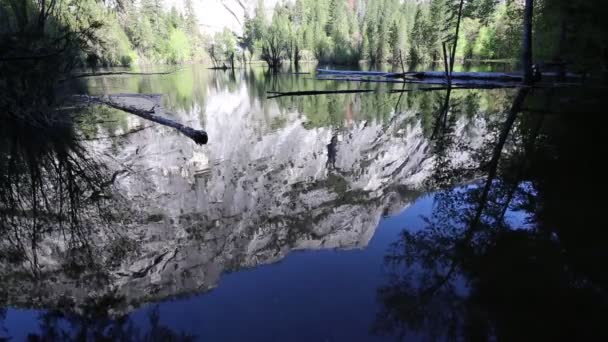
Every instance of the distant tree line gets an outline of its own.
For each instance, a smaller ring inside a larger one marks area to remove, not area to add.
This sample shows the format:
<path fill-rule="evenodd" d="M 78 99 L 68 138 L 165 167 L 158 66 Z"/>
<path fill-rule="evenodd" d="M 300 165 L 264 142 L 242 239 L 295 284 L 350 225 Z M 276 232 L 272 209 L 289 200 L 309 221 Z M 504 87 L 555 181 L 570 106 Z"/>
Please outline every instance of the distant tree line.
<path fill-rule="evenodd" d="M 349 65 L 364 60 L 374 64 L 384 62 L 399 63 L 401 59 L 416 62 L 438 61 L 442 59 L 442 43 L 454 38 L 454 22 L 461 0 L 301 0 L 278 2 L 270 19 L 264 10 L 264 0 L 259 0 L 253 17 L 245 17 L 242 47 L 248 51 L 250 58 L 258 56 L 272 66 L 286 60 L 294 62 L 316 59 L 321 62 Z M 605 11 L 598 0 L 582 3 L 563 0 L 536 0 L 534 15 L 534 49 L 535 59 L 549 60 L 566 59 L 574 63 L 602 63 L 602 56 L 606 56 L 606 45 L 601 36 L 606 29 L 605 25 L 593 20 L 597 17 L 595 10 Z M 458 36 L 458 46 L 455 56 L 457 60 L 519 59 L 521 53 L 522 25 L 524 2 L 517 0 L 464 0 L 461 25 Z M 593 49 L 594 53 L 586 53 L 584 49 Z M 598 57 L 590 60 L 582 55 Z"/>
<path fill-rule="evenodd" d="M 348 65 L 356 64 L 362 60 L 372 63 L 428 62 L 442 60 L 442 43 L 454 38 L 454 21 L 461 0 L 294 0 L 278 2 L 271 14 L 267 13 L 264 0 L 259 0 L 252 11 L 246 11 L 241 35 L 226 29 L 206 38 L 200 31 L 194 9 L 195 0 L 183 0 L 181 8 L 166 10 L 163 0 L 63 0 L 59 20 L 68 23 L 100 23 L 94 30 L 96 41 L 81 51 L 80 64 L 93 67 L 159 63 L 182 63 L 210 58 L 215 66 L 233 65 L 235 61 L 250 62 L 254 59 L 265 60 L 272 68 L 288 60 L 296 64 L 302 60 L 314 60 L 324 63 Z M 606 23 L 598 19 L 606 15 L 602 1 L 534 0 L 534 60 L 556 60 L 588 65 L 608 60 L 604 35 Z M 455 60 L 519 59 L 521 52 L 523 0 L 464 0 Z M 10 31 L 34 8 L 37 0 L 0 0 L 0 30 Z"/>
<path fill-rule="evenodd" d="M 251 56 L 257 54 L 272 65 L 282 60 L 298 61 L 302 59 L 315 59 L 321 62 L 330 62 L 338 64 L 356 64 L 362 59 L 372 63 L 385 62 L 398 62 L 402 59 L 419 62 L 441 59 L 442 41 L 449 39 L 448 25 L 453 19 L 458 0 L 431 0 L 427 1 L 405 0 L 299 0 L 277 4 L 270 20 L 265 13 L 263 0 L 259 0 L 254 16 L 245 18 L 243 44 Z M 466 1 L 463 29 L 460 34 L 461 44 L 456 56 L 462 58 L 494 59 L 496 58 L 517 58 L 517 50 L 521 27 L 521 4 L 514 1 L 481 0 Z"/>

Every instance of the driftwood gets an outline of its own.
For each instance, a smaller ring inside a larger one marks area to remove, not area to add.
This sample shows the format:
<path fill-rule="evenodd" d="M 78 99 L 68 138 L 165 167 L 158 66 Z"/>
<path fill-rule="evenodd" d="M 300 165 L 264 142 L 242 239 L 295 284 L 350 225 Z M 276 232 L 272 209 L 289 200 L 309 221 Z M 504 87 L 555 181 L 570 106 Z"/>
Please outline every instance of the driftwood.
<path fill-rule="evenodd" d="M 161 95 L 149 94 L 114 94 L 112 95 L 96 96 L 78 95 L 74 97 L 77 102 L 84 104 L 92 103 L 105 105 L 128 113 L 136 115 L 142 118 L 165 126 L 172 127 L 191 139 L 199 145 L 208 143 L 208 134 L 203 130 L 198 130 L 184 125 L 160 115 L 162 114 L 172 114 L 162 109 L 160 102 Z"/>

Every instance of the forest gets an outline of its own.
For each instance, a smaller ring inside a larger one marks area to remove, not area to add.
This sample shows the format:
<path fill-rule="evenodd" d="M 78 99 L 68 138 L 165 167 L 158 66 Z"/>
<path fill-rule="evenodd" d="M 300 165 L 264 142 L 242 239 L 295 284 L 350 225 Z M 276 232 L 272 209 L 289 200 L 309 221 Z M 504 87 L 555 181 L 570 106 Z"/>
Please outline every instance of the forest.
<path fill-rule="evenodd" d="M 455 39 L 456 20 L 461 17 L 460 29 L 457 34 L 458 44 L 455 56 L 458 61 L 473 60 L 517 60 L 521 55 L 524 2 L 513 0 L 431 0 L 425 1 L 403 0 L 362 0 L 358 1 L 336 0 L 297 0 L 293 3 L 276 4 L 272 18 L 267 18 L 263 11 L 256 11 L 252 18 L 246 18 L 242 43 L 251 56 L 259 54 L 262 59 L 269 61 L 286 59 L 296 62 L 301 59 L 338 64 L 356 64 L 363 60 L 373 64 L 386 62 L 398 64 L 401 58 L 414 63 L 439 61 L 442 57 L 442 43 Z M 536 60 L 551 61 L 561 60 L 577 64 L 602 63 L 606 56 L 606 45 L 603 41 L 604 26 L 591 20 L 596 10 L 605 11 L 598 1 L 577 2 L 556 0 L 537 0 L 534 4 L 533 28 L 534 32 L 533 51 Z M 574 41 L 573 36 L 579 32 L 586 32 Z M 263 0 L 259 0 L 258 8 L 264 8 Z M 578 56 L 582 53 L 589 57 L 582 60 Z"/>
<path fill-rule="evenodd" d="M 138 64 L 177 64 L 189 61 L 202 61 L 204 56 L 204 40 L 201 34 L 193 8 L 193 0 L 186 0 L 180 13 L 175 7 L 168 11 L 163 9 L 162 0 L 145 0 L 139 1 L 127 0 L 109 1 L 87 0 L 68 0 L 64 1 L 50 1 L 48 11 L 53 14 L 52 25 L 67 27 L 74 32 L 86 30 L 88 35 L 83 45 L 78 48 L 76 62 L 78 66 L 94 68 L 100 66 L 128 66 Z M 0 5 L 0 32 L 6 40 L 10 33 L 27 31 L 31 19 L 37 15 L 39 2 L 33 1 L 1 0 Z M 0 44 L 8 44 L 3 40 Z"/>
<path fill-rule="evenodd" d="M 248 5 L 239 30 L 222 26 L 208 31 L 197 15 L 205 0 L 0 0 L 0 341 L 14 340 L 2 322 L 13 318 L 11 330 L 26 324 L 14 319 L 16 309 L 26 309 L 43 324 L 28 340 L 55 340 L 73 333 L 73 340 L 120 340 L 121 333 L 134 339 L 191 340 L 174 321 L 240 337 L 204 340 L 359 340 L 329 336 L 324 332 L 362 328 L 364 333 L 382 334 L 431 340 L 608 340 L 605 319 L 608 315 L 607 237 L 599 197 L 603 186 L 599 141 L 605 122 L 603 98 L 608 82 L 608 9 L 603 0 L 283 0 L 270 7 L 262 0 L 234 0 Z M 134 330 L 129 318 L 145 317 L 140 309 L 152 303 L 181 305 L 162 314 L 174 322 L 160 321 L 161 311 L 150 311 L 150 332 Z M 226 297 L 192 314 L 185 310 L 201 295 Z M 223 312 L 228 322 L 224 327 L 200 319 L 205 309 L 212 318 Z M 280 324 L 267 326 L 237 318 L 237 312 Z M 251 338 L 253 326 L 261 327 L 268 338 Z M 271 273 L 284 265 L 295 268 L 288 273 Z M 303 259 L 314 248 L 315 266 Z M 230 292 L 230 279 L 246 287 Z M 315 305 L 337 307 L 336 315 Z M 297 335 L 318 328 L 320 335 Z M 251 290 L 268 289 L 267 297 Z"/>
<path fill-rule="evenodd" d="M 356 65 L 361 62 L 402 64 L 406 60 L 410 64 L 437 62 L 442 59 L 442 44 L 455 39 L 454 22 L 459 19 L 458 43 L 454 58 L 460 62 L 487 60 L 517 61 L 521 54 L 523 1 L 511 0 L 319 0 L 279 1 L 270 15 L 263 0 L 258 0 L 257 5 L 243 19 L 241 32 L 234 32 L 226 28 L 214 34 L 201 32 L 194 8 L 194 0 L 185 0 L 183 8 L 166 9 L 162 0 L 122 0 L 110 1 L 88 0 L 57 1 L 57 20 L 75 29 L 89 27 L 90 36 L 78 53 L 77 64 L 84 67 L 141 65 L 146 64 L 177 64 L 189 62 L 202 62 L 220 66 L 264 60 L 270 67 L 289 62 L 312 61 L 340 65 Z M 606 50 L 602 23 L 592 20 L 602 16 L 596 11 L 605 11 L 600 1 L 575 2 L 563 0 L 536 0 L 534 4 L 533 28 L 534 32 L 533 51 L 535 60 L 547 63 L 569 63 L 579 69 L 595 68 L 600 64 L 605 68 Z M 35 1 L 1 0 L 0 5 L 0 32 L 8 33 L 19 29 L 35 11 Z"/>

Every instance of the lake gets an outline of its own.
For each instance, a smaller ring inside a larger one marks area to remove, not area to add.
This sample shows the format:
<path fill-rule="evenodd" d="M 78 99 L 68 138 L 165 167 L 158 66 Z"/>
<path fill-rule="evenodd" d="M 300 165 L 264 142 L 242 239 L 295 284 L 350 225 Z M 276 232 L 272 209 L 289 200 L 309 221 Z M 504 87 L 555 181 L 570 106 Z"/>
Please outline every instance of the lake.
<path fill-rule="evenodd" d="M 69 192 L 71 225 L 62 226 L 63 204 L 57 201 L 61 214 L 19 219 L 0 241 L 0 339 L 67 340 L 343 341 L 514 340 L 598 339 L 608 318 L 605 231 L 595 222 L 602 222 L 592 193 L 604 177 L 589 163 L 596 155 L 594 139 L 603 125 L 572 113 L 595 113 L 597 105 L 573 106 L 560 91 L 535 91 L 526 102 L 526 109 L 508 124 L 516 89 L 460 89 L 425 91 L 414 85 L 347 82 L 315 79 L 315 65 L 304 65 L 299 71 L 311 74 L 271 73 L 261 66 L 222 72 L 191 64 L 172 74 L 140 76 L 128 75 L 93 78 L 70 86 L 77 91 L 94 95 L 124 93 L 163 94 L 162 103 L 171 119 L 208 132 L 209 144 L 200 146 L 174 130 L 116 110 L 95 106 L 78 116 L 73 141 L 41 140 L 59 156 L 78 150 L 69 164 L 75 168 L 67 177 L 28 183 L 35 188 Z M 370 93 L 272 97 L 271 91 L 350 90 L 369 89 Z M 34 165 L 42 161 L 41 152 L 24 142 L 17 145 Z M 108 178 L 104 188 L 94 181 Z"/>

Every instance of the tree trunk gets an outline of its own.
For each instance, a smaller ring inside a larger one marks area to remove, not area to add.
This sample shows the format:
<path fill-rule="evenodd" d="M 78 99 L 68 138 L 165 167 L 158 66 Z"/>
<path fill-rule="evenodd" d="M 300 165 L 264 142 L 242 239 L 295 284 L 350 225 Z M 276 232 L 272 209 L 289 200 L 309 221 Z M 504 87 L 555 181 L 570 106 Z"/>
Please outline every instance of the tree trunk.
<path fill-rule="evenodd" d="M 533 83 L 532 56 L 532 28 L 533 12 L 534 0 L 525 0 L 524 16 L 523 21 L 523 47 L 522 62 L 522 66 L 524 70 L 524 84 L 528 85 Z"/>
<path fill-rule="evenodd" d="M 468 237 L 464 241 L 469 241 L 472 236 L 477 230 L 481 218 L 494 180 L 497 174 L 498 166 L 503 149 L 510 132 L 520 111 L 522 110 L 524 102 L 531 88 L 520 88 L 514 100 L 506 120 L 501 130 L 497 143 L 494 147 L 491 159 L 488 165 L 488 172 L 485 184 L 479 199 L 479 205 L 470 226 L 465 235 Z M 525 0 L 529 2 L 533 0 Z"/>
<path fill-rule="evenodd" d="M 296 71 L 297 72 L 299 68 L 300 52 L 299 46 L 296 43 L 294 57 L 295 61 Z"/>
<path fill-rule="evenodd" d="M 457 18 L 457 22 L 455 34 L 454 41 L 450 58 L 450 74 L 454 73 L 453 72 L 454 65 L 457 46 L 459 32 L 462 15 L 464 0 L 460 0 L 459 8 Z"/>

